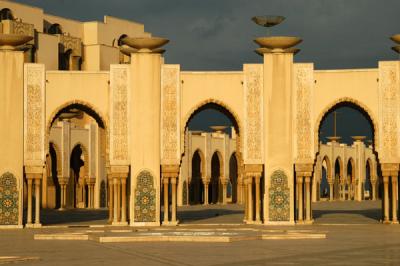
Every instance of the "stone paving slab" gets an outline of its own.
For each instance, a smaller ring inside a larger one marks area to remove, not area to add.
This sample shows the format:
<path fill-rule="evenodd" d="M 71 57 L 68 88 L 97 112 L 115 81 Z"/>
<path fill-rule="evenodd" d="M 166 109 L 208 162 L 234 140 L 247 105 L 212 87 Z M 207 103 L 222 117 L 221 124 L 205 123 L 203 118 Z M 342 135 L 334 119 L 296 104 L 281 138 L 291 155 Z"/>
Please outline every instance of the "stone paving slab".
<path fill-rule="evenodd" d="M 0 256 L 0 265 L 3 264 L 8 264 L 12 263 L 25 262 L 37 260 L 41 260 L 40 259 L 39 257 L 29 257 L 11 256 Z"/>
<path fill-rule="evenodd" d="M 34 240 L 74 240 L 81 241 L 90 240 L 102 243 L 116 243 L 139 242 L 199 242 L 222 243 L 228 243 L 236 241 L 264 240 L 285 239 L 326 239 L 326 233 L 313 230 L 298 230 L 292 229 L 288 230 L 280 229 L 266 229 L 263 227 L 247 227 L 243 225 L 232 228 L 227 228 L 210 226 L 207 228 L 201 227 L 181 228 L 177 227 L 171 228 L 156 228 L 126 229 L 88 230 L 84 230 L 63 232 L 55 231 L 51 232 L 34 234 Z"/>

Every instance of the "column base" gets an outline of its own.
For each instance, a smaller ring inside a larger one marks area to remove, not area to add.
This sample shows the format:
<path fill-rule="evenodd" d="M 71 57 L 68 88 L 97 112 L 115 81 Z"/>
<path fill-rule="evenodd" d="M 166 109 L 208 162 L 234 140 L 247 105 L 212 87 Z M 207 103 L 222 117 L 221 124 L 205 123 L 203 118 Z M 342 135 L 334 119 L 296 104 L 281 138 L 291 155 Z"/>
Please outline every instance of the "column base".
<path fill-rule="evenodd" d="M 38 224 L 34 223 L 35 224 L 29 223 L 31 224 L 27 224 L 26 223 L 25 228 L 32 228 L 30 229 L 34 228 L 33 229 L 37 228 L 41 228 L 42 226 L 42 224 Z"/>
<path fill-rule="evenodd" d="M 304 224 L 307 225 L 312 225 L 314 223 L 314 219 L 310 220 L 308 220 L 304 221 Z"/>
<path fill-rule="evenodd" d="M 294 222 L 297 224 L 302 225 L 306 224 L 305 223 L 305 221 L 303 220 L 299 220 Z"/>
<path fill-rule="evenodd" d="M 128 222 L 112 222 L 111 225 L 114 226 L 128 226 Z"/>
<path fill-rule="evenodd" d="M 56 210 L 60 211 L 65 211 L 67 209 L 62 207 Z"/>
<path fill-rule="evenodd" d="M 387 220 L 383 220 L 382 223 L 385 224 L 391 224 L 391 221 Z"/>
<path fill-rule="evenodd" d="M 174 222 L 170 221 L 166 222 L 164 221 L 162 222 L 162 226 L 177 226 L 179 224 L 179 220 L 178 220 Z"/>
<path fill-rule="evenodd" d="M 0 230 L 5 229 L 23 229 L 23 225 L 0 225 Z"/>
<path fill-rule="evenodd" d="M 399 221 L 392 221 L 391 224 L 399 224 Z"/>
<path fill-rule="evenodd" d="M 246 224 L 256 225 L 260 225 L 264 223 L 261 221 L 246 221 Z"/>

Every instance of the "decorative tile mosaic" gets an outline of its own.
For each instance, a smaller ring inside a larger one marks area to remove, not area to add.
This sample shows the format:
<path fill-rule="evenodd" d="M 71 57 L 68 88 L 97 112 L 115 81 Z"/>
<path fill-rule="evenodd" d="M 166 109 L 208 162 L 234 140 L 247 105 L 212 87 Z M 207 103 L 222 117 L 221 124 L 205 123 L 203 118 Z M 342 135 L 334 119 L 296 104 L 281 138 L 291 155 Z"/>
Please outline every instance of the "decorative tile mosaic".
<path fill-rule="evenodd" d="M 17 181 L 13 174 L 6 172 L 0 178 L 0 225 L 18 225 L 18 196 Z"/>
<path fill-rule="evenodd" d="M 135 192 L 135 207 L 134 222 L 156 222 L 156 190 L 154 187 L 154 179 L 150 172 L 146 171 L 142 171 L 139 175 L 137 179 L 137 184 Z"/>
<path fill-rule="evenodd" d="M 282 170 L 277 170 L 272 174 L 270 182 L 269 193 L 269 216 L 270 221 L 290 221 L 290 190 L 288 186 L 288 178 Z"/>

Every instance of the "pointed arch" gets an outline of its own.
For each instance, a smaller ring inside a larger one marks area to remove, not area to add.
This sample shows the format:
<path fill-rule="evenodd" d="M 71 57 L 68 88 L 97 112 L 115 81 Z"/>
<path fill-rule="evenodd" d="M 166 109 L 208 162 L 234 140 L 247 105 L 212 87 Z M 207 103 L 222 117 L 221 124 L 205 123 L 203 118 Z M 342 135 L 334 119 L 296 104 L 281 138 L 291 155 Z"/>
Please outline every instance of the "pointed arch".
<path fill-rule="evenodd" d="M 355 99 L 348 97 L 343 97 L 335 100 L 328 105 L 321 111 L 316 120 L 315 124 L 314 135 L 315 147 L 318 147 L 319 137 L 319 132 L 322 122 L 330 112 L 332 110 L 339 107 L 348 105 L 352 107 L 362 113 L 369 121 L 372 126 L 373 130 L 373 143 L 376 151 L 378 149 L 379 129 L 378 125 L 378 121 L 371 110 L 367 105 Z"/>

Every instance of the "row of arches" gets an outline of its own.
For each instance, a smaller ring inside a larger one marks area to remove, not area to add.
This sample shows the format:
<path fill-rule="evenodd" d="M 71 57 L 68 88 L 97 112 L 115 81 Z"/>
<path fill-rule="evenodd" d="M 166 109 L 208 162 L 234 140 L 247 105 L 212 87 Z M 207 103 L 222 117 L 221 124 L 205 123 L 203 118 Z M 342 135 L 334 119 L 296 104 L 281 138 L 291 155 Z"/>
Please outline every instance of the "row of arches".
<path fill-rule="evenodd" d="M 378 191 L 379 191 L 377 187 L 379 185 L 375 170 L 375 163 L 373 163 L 371 158 L 368 158 L 363 166 L 365 171 L 365 175 L 362 179 L 360 174 L 356 177 L 356 166 L 354 158 L 349 158 L 345 165 L 340 157 L 335 159 L 333 170 L 332 165 L 328 156 L 323 156 L 321 168 L 321 175 L 319 178 L 315 177 L 316 187 L 316 197 L 315 201 L 322 200 L 370 200 L 379 198 Z M 359 186 L 360 191 L 357 190 Z"/>
<path fill-rule="evenodd" d="M 205 164 L 204 156 L 200 150 L 196 150 L 193 154 L 191 159 L 192 175 L 190 182 L 188 183 L 189 193 L 188 197 L 191 204 L 204 203 L 205 199 L 205 195 L 203 175 Z M 217 151 L 212 155 L 211 164 L 211 172 L 208 189 L 209 198 L 207 203 L 216 203 L 221 202 L 222 190 L 222 185 L 221 174 L 224 170 L 224 162 L 222 158 L 221 153 Z M 230 156 L 229 161 L 229 173 L 227 177 L 228 184 L 227 195 L 234 203 L 237 202 L 238 188 L 238 171 L 241 166 L 240 149 L 240 132 L 238 129 L 238 151 Z M 82 157 L 85 158 L 85 147 L 78 145 L 71 151 L 70 165 L 72 170 L 70 180 L 71 184 L 78 184 L 81 178 L 86 174 L 87 170 L 81 168 L 86 165 Z M 350 178 L 346 180 L 345 185 L 350 186 L 353 182 L 355 163 L 351 157 L 345 165 L 341 158 L 336 158 L 333 171 L 334 175 L 334 184 L 332 194 L 338 197 L 340 178 L 336 179 L 336 173 L 341 173 L 341 176 L 349 176 Z M 100 117 L 96 112 L 88 106 L 75 103 L 65 106 L 59 110 L 52 119 L 51 126 L 64 115 L 73 116 L 71 110 L 78 109 L 90 116 L 96 121 L 99 127 L 105 128 L 105 120 Z M 54 178 L 60 175 L 60 171 L 58 165 L 60 156 L 57 156 L 58 149 L 54 143 L 49 143 L 49 154 L 51 167 L 49 172 L 56 187 L 60 186 L 59 181 Z M 323 162 L 322 171 L 325 171 L 325 176 L 321 181 L 318 193 L 323 197 L 326 190 L 326 184 L 329 178 L 328 174 L 331 163 L 327 157 L 323 157 Z M 69 206 L 77 207 L 79 202 L 76 196 L 76 186 L 72 185 L 74 192 L 67 192 L 75 195 L 70 197 Z M 55 204 L 57 208 L 62 204 L 59 187 L 56 191 L 57 204 Z M 369 174 L 368 180 L 365 184 L 364 191 L 369 191 L 371 184 L 371 174 Z M 207 103 L 207 108 L 213 108 L 217 106 L 219 111 L 223 107 L 213 103 Z M 349 192 L 350 187 L 345 188 L 346 198 L 354 198 Z M 370 161 L 367 161 L 366 169 L 375 168 Z M 85 204 L 88 205 L 88 200 L 86 195 Z M 239 129 L 237 121 L 235 123 L 237 128 Z M 188 130 L 188 123 L 185 128 Z M 226 108 L 224 112 L 229 112 Z M 76 119 L 76 117 L 67 119 Z M 347 175 L 343 174 L 347 171 Z M 344 168 L 347 164 L 347 169 Z M 328 190 L 332 189 L 329 186 Z"/>
<path fill-rule="evenodd" d="M 236 155 L 234 152 L 230 157 L 229 162 L 229 180 L 221 180 L 224 166 L 223 165 L 224 161 L 220 152 L 217 151 L 213 153 L 211 161 L 211 181 L 210 179 L 207 194 L 209 195 L 207 204 L 224 203 L 223 183 L 226 182 L 227 188 L 226 196 L 231 203 L 237 203 L 238 177 L 238 167 Z M 205 182 L 208 182 L 203 178 L 204 168 L 206 163 L 203 154 L 200 150 L 196 150 L 192 157 L 192 176 L 189 185 L 189 204 L 205 204 L 206 197 L 205 186 Z"/>

